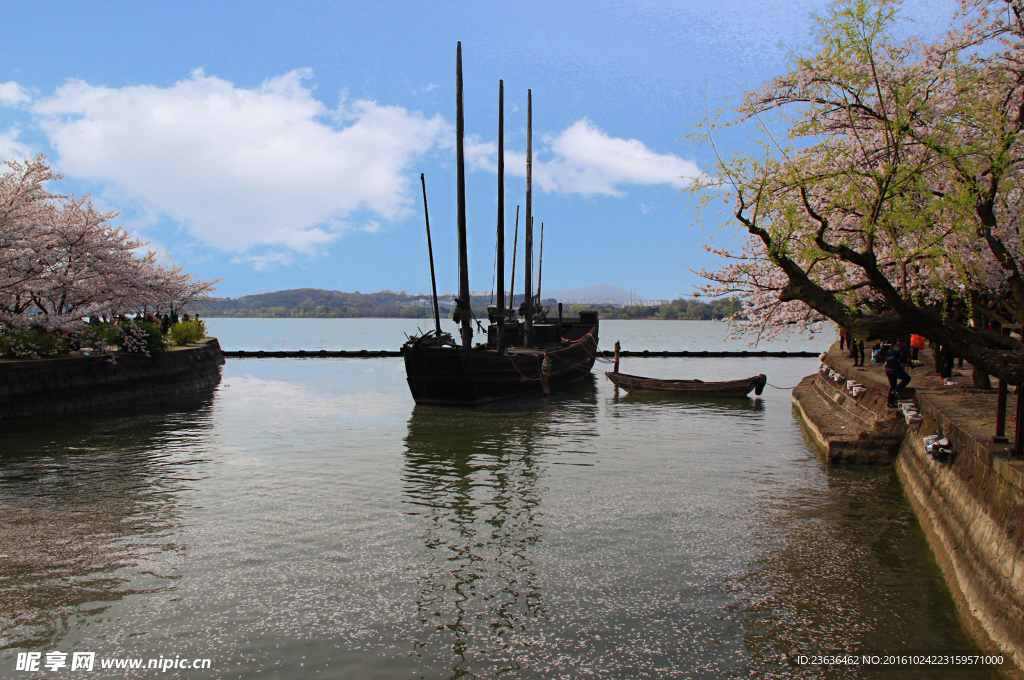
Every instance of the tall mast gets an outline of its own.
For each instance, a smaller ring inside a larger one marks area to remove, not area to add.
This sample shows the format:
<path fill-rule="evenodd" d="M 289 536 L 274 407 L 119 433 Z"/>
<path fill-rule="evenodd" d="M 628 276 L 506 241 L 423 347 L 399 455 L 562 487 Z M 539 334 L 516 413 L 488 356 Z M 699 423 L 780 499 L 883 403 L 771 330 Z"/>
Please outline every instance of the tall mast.
<path fill-rule="evenodd" d="M 540 304 L 543 257 L 543 246 L 544 224 L 542 221 L 540 233 L 540 244 L 538 262 L 538 269 L 537 292 L 536 294 L 538 302 L 538 307 Z"/>
<path fill-rule="evenodd" d="M 511 279 L 509 290 L 511 298 L 509 302 L 510 309 L 514 309 L 514 289 L 518 235 L 519 210 L 520 211 L 519 205 L 517 205 L 515 226 L 513 248 L 513 255 Z"/>
<path fill-rule="evenodd" d="M 505 300 L 504 275 L 504 253 L 505 249 L 504 240 L 504 164 L 503 137 L 503 80 L 499 80 L 499 111 L 498 134 L 498 165 L 497 238 L 497 279 L 499 283 L 497 295 L 497 302 L 500 318 L 504 318 Z"/>
<path fill-rule="evenodd" d="M 427 205 L 427 196 L 425 186 L 425 176 L 421 172 L 421 181 L 423 192 L 424 206 L 427 238 L 428 242 L 428 254 L 429 258 L 432 292 L 432 299 L 436 330 L 437 336 L 441 335 L 441 330 L 439 310 L 434 263 L 431 238 L 429 224 L 429 215 Z"/>
<path fill-rule="evenodd" d="M 459 277 L 459 298 L 458 309 L 462 330 L 462 347 L 467 350 L 471 347 L 472 335 L 470 293 L 468 274 L 468 254 L 466 216 L 465 176 L 464 159 L 464 123 L 461 42 L 457 43 L 457 75 L 456 79 L 457 119 L 457 197 L 458 211 L 457 215 L 458 233 Z"/>
<path fill-rule="evenodd" d="M 532 91 L 528 89 L 528 115 L 527 138 L 526 173 L 526 190 L 525 209 L 524 266 L 525 294 L 524 301 L 526 305 L 524 346 L 528 347 L 532 345 L 532 314 L 533 310 L 532 281 L 533 232 L 532 209 Z"/>

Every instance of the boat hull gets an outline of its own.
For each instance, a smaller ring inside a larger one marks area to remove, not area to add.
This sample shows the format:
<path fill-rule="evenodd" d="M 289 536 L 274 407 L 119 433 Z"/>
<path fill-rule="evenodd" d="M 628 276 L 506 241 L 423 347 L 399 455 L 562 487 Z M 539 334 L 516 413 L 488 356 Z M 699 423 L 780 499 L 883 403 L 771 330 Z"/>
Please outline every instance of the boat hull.
<path fill-rule="evenodd" d="M 431 404 L 473 406 L 520 396 L 544 395 L 543 373 L 545 357 L 551 363 L 546 380 L 551 390 L 585 377 L 591 373 L 597 351 L 597 327 L 576 341 L 528 349 L 512 348 L 506 351 L 484 348 L 465 350 L 460 347 L 428 345 L 412 342 L 405 344 L 402 349 L 410 391 L 417 404 Z"/>
<path fill-rule="evenodd" d="M 744 398 L 753 390 L 757 395 L 761 394 L 766 383 L 766 378 L 764 374 L 740 380 L 717 382 L 705 382 L 697 380 L 670 380 L 650 378 L 619 373 L 605 372 L 606 377 L 618 387 L 632 393 L 663 394 Z"/>

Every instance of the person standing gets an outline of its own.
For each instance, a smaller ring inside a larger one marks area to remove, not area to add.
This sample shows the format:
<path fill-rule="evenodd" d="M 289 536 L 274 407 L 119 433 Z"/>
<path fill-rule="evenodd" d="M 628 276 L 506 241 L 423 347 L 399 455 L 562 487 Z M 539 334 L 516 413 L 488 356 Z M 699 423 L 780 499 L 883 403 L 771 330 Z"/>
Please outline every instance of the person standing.
<path fill-rule="evenodd" d="M 926 345 L 926 339 L 924 336 L 917 334 L 912 334 L 910 338 L 911 353 L 910 357 L 912 362 L 918 361 L 919 351 L 924 349 Z"/>
<path fill-rule="evenodd" d="M 884 366 L 890 389 L 887 402 L 889 407 L 895 408 L 902 391 L 912 379 L 905 369 L 910 364 L 907 349 L 900 338 L 895 338 L 889 341 L 890 348 L 886 356 Z"/>
<path fill-rule="evenodd" d="M 849 342 L 850 338 L 848 328 L 840 326 L 839 330 L 840 346 L 840 350 L 842 350 L 852 343 Z M 852 349 L 852 345 L 848 348 Z"/>
<path fill-rule="evenodd" d="M 940 373 L 940 377 L 944 385 L 954 385 L 956 384 L 952 377 L 955 358 L 953 350 L 948 344 L 941 347 L 941 355 L 942 361 Z"/>

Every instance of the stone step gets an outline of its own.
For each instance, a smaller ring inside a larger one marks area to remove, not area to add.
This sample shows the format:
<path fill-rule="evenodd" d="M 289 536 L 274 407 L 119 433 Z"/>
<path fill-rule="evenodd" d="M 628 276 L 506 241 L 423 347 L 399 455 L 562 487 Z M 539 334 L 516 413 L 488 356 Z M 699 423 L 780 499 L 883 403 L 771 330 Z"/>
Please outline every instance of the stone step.
<path fill-rule="evenodd" d="M 793 401 L 810 436 L 826 459 L 830 462 L 846 462 L 858 464 L 891 464 L 897 455 L 904 431 L 895 432 L 889 427 L 879 428 L 870 411 L 856 411 L 852 405 L 853 398 L 840 396 L 838 401 L 818 383 L 818 375 L 806 377 L 793 391 Z"/>

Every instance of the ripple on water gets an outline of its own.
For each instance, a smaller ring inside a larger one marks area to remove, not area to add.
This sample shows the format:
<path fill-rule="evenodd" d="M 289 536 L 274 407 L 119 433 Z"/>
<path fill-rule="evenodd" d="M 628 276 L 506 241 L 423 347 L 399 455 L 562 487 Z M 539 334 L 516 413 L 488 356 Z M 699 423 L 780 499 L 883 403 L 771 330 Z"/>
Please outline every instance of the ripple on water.
<path fill-rule="evenodd" d="M 888 470 L 825 469 L 816 459 L 793 416 L 788 392 L 770 390 L 759 400 L 648 399 L 619 394 L 601 377 L 550 400 L 514 401 L 472 411 L 412 406 L 398 361 L 230 362 L 214 398 L 184 408 L 69 420 L 58 427 L 26 427 L 13 438 L 0 472 L 0 554 L 0 619 L 4 665 L 18 649 L 92 650 L 104 655 L 213 657 L 216 676 L 459 677 L 789 677 L 802 673 L 785 655 L 816 650 L 969 648 L 909 507 Z M 650 360 L 665 377 L 733 378 L 751 374 L 753 364 L 720 360 Z M 813 361 L 757 361 L 775 384 L 790 384 L 815 369 Z"/>

